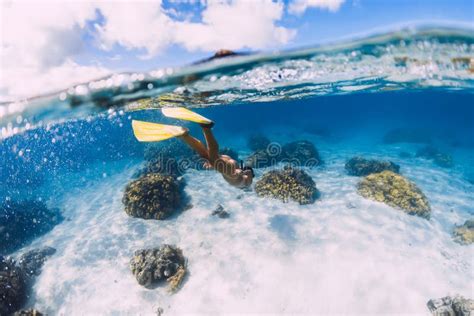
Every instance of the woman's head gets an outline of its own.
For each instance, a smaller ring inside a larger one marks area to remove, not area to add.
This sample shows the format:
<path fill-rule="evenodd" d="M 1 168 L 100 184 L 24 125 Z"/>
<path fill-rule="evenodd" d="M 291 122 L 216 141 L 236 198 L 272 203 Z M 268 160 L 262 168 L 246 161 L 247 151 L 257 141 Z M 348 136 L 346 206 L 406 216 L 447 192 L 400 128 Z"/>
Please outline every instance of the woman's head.
<path fill-rule="evenodd" d="M 240 161 L 240 168 L 243 175 L 243 183 L 245 187 L 247 187 L 251 185 L 254 177 L 255 177 L 255 174 L 253 170 L 254 169 L 249 166 L 245 166 L 243 165 L 243 161 Z"/>
<path fill-rule="evenodd" d="M 254 169 L 248 166 L 244 166 L 242 169 L 243 173 L 247 175 L 251 175 L 252 179 L 255 175 L 253 170 Z"/>

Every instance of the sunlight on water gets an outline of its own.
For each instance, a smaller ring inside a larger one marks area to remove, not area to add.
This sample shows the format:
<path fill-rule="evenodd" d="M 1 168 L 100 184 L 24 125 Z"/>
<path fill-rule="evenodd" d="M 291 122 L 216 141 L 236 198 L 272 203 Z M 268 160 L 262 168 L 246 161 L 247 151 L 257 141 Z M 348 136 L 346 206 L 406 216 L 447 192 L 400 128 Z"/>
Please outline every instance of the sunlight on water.
<path fill-rule="evenodd" d="M 34 307 L 49 315 L 198 314 L 264 313 L 269 314 L 427 314 L 429 299 L 458 295 L 473 298 L 474 137 L 474 36 L 463 30 L 431 29 L 399 32 L 298 51 L 227 58 L 181 68 L 122 74 L 71 87 L 57 94 L 0 104 L 0 238 L 1 291 L 6 271 L 13 271 L 3 256 L 19 259 L 22 253 L 47 246 L 47 259 L 32 256 L 42 270 L 26 284 L 7 285 L 21 293 L 32 289 L 22 300 L 23 307 Z M 138 142 L 132 131 L 132 119 L 187 127 L 190 134 L 203 139 L 200 125 L 163 116 L 160 107 L 185 106 L 212 120 L 221 153 L 236 160 L 236 168 L 253 167 L 253 185 L 245 190 L 230 186 L 218 172 L 205 169 L 197 155 L 174 138 L 155 144 Z M 183 263 L 160 261 L 152 275 L 134 270 L 141 262 L 137 249 L 158 248 L 166 243 L 182 249 Z M 145 287 L 147 281 L 157 273 L 164 282 Z M 155 197 L 180 202 L 166 209 Z M 150 210 L 161 209 L 167 218 L 148 217 Z M 160 178 L 166 185 L 148 184 Z M 26 266 L 32 275 L 38 267 Z M 286 168 L 289 161 L 296 169 Z M 167 192 L 175 187 L 177 194 Z"/>
<path fill-rule="evenodd" d="M 33 126 L 86 115 L 108 108 L 125 106 L 131 101 L 154 97 L 159 99 L 128 105 L 132 109 L 147 107 L 161 107 L 178 103 L 190 107 L 203 107 L 242 102 L 264 102 L 304 98 L 313 96 L 342 94 L 357 91 L 374 92 L 392 90 L 438 88 L 448 90 L 472 90 L 474 79 L 474 37 L 470 30 L 447 29 L 432 29 L 405 30 L 332 45 L 328 45 L 304 50 L 271 54 L 260 54 L 219 59 L 175 69 L 171 68 L 156 70 L 146 73 L 123 73 L 87 83 L 77 85 L 53 95 L 10 103 L 0 104 L 0 123 L 1 137 L 6 137 Z"/>

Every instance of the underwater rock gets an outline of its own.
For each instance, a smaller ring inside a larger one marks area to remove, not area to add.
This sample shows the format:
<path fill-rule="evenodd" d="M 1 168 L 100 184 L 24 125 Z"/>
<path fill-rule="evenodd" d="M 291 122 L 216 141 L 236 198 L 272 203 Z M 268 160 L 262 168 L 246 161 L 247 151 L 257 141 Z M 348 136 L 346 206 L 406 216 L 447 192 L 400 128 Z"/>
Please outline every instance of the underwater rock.
<path fill-rule="evenodd" d="M 35 309 L 31 308 L 32 309 L 26 309 L 18 311 L 14 313 L 14 316 L 43 316 L 44 314 Z"/>
<path fill-rule="evenodd" d="M 278 163 L 281 159 L 281 154 L 280 150 L 273 151 L 269 146 L 269 148 L 261 150 L 256 151 L 247 158 L 245 164 L 253 168 L 263 168 L 272 166 Z"/>
<path fill-rule="evenodd" d="M 154 161 L 160 156 L 172 158 L 179 160 L 185 158 L 190 159 L 195 153 L 185 144 L 181 140 L 173 139 L 166 142 L 161 142 L 149 144 L 145 147 L 144 154 L 144 159 L 147 161 Z"/>
<path fill-rule="evenodd" d="M 442 298 L 436 299 L 432 299 L 427 302 L 427 306 L 431 313 L 435 316 L 471 316 L 474 312 L 474 300 L 465 298 L 461 296 L 455 296 L 453 297 L 447 296 Z"/>
<path fill-rule="evenodd" d="M 146 146 L 144 153 L 144 158 L 148 163 L 145 168 L 153 172 L 167 174 L 175 176 L 180 176 L 188 169 L 192 169 L 203 170 L 206 160 L 201 157 L 180 140 L 173 139 L 166 142 L 161 142 Z M 149 173 L 145 170 L 140 173 L 142 174 Z"/>
<path fill-rule="evenodd" d="M 354 209 L 358 207 L 353 203 L 351 202 L 348 202 L 347 204 L 346 202 L 346 207 L 349 209 Z"/>
<path fill-rule="evenodd" d="M 42 267 L 46 260 L 56 252 L 56 249 L 49 247 L 42 247 L 44 248 L 34 249 L 29 251 L 20 256 L 17 263 L 18 267 L 24 272 L 27 277 L 39 276 Z"/>
<path fill-rule="evenodd" d="M 429 218 L 431 209 L 428 200 L 421 190 L 413 183 L 402 176 L 390 171 L 384 171 L 382 172 L 368 175 L 360 181 L 357 187 L 359 194 L 364 197 L 373 200 L 384 203 L 390 206 L 402 209 L 411 215 L 417 215 L 425 218 Z"/>
<path fill-rule="evenodd" d="M 28 310 L 18 311 L 23 305 L 27 299 L 33 285 L 34 277 L 39 275 L 42 267 L 48 257 L 55 253 L 56 249 L 49 247 L 31 250 L 20 256 L 17 262 L 11 258 L 6 258 L 0 255 L 0 315 L 9 315 L 16 311 L 15 315 L 40 315 L 42 314 L 34 310 Z"/>
<path fill-rule="evenodd" d="M 218 216 L 218 217 L 223 219 L 231 217 L 230 216 L 230 214 L 225 210 L 223 206 L 219 204 L 216 209 L 212 212 L 212 216 Z"/>
<path fill-rule="evenodd" d="M 172 140 L 149 145 L 145 148 L 144 155 L 145 160 L 148 162 L 145 168 L 151 172 L 169 174 L 169 175 L 178 176 L 183 174 L 185 170 L 190 168 L 199 170 L 204 169 L 204 160 L 180 140 L 172 139 Z M 145 169 L 140 173 L 143 174 L 148 173 Z"/>
<path fill-rule="evenodd" d="M 164 309 L 162 307 L 158 307 L 158 309 L 157 307 L 155 311 L 156 315 L 157 316 L 163 316 L 164 312 Z"/>
<path fill-rule="evenodd" d="M 463 225 L 457 226 L 454 229 L 453 234 L 455 241 L 456 241 L 462 244 L 466 244 L 466 245 L 474 243 L 474 221 L 472 218 L 471 220 L 467 220 Z"/>
<path fill-rule="evenodd" d="M 370 174 L 375 173 L 381 172 L 387 170 L 397 173 L 399 173 L 400 166 L 392 162 L 388 161 L 381 161 L 373 159 L 366 159 L 362 157 L 357 156 L 352 158 L 345 164 L 345 168 L 349 175 L 358 176 L 366 176 Z"/>
<path fill-rule="evenodd" d="M 282 146 L 276 143 L 271 143 L 266 137 L 259 135 L 254 135 L 249 139 L 248 144 L 249 148 L 254 148 L 255 152 L 248 157 L 246 161 L 246 165 L 255 168 L 262 168 L 271 166 L 283 161 L 287 164 L 295 166 L 300 166 L 313 167 L 322 164 L 322 160 L 314 144 L 305 140 L 296 141 L 288 143 Z"/>
<path fill-rule="evenodd" d="M 0 207 L 0 254 L 7 254 L 21 248 L 34 239 L 50 231 L 64 219 L 58 209 L 48 209 L 43 202 L 31 200 L 18 202 L 14 201 L 5 201 Z"/>
<path fill-rule="evenodd" d="M 172 293 L 176 292 L 181 286 L 183 282 L 187 272 L 187 270 L 185 266 L 179 266 L 175 274 L 168 278 L 167 280 L 169 287 L 169 291 Z"/>
<path fill-rule="evenodd" d="M 173 291 L 179 288 L 186 273 L 186 260 L 183 255 L 181 249 L 171 245 L 164 244 L 164 245 L 158 248 L 137 250 L 130 262 L 130 267 L 132 272 L 135 276 L 139 284 L 148 288 L 155 286 L 158 283 L 165 280 L 170 283 L 170 289 Z"/>
<path fill-rule="evenodd" d="M 417 157 L 433 160 L 434 163 L 441 167 L 447 168 L 451 168 L 454 165 L 453 160 L 451 155 L 442 152 L 438 149 L 436 147 L 430 146 L 425 146 L 417 151 L 416 156 Z"/>
<path fill-rule="evenodd" d="M 231 148 L 227 147 L 224 147 L 220 149 L 219 152 L 220 155 L 226 155 L 237 161 L 239 161 L 239 156 L 237 152 Z"/>
<path fill-rule="evenodd" d="M 171 176 L 175 178 L 179 177 L 184 173 L 184 169 L 179 163 L 176 158 L 162 155 L 159 155 L 156 159 L 148 161 L 144 167 L 137 172 L 134 176 L 136 177 L 140 177 L 147 174 L 152 173 L 157 173 Z"/>
<path fill-rule="evenodd" d="M 48 257 L 55 253 L 56 249 L 49 247 L 31 250 L 20 256 L 16 262 L 11 258 L 6 258 L 0 255 L 0 315 L 8 315 L 16 311 L 15 315 L 40 315 L 42 314 L 34 310 L 26 310 L 18 311 L 23 305 L 28 297 L 33 285 L 34 277 L 39 275 L 42 267 Z"/>
<path fill-rule="evenodd" d="M 27 283 L 24 274 L 20 268 L 15 265 L 15 260 L 1 256 L 0 257 L 0 315 L 9 315 L 20 308 L 24 303 L 27 297 Z"/>
<path fill-rule="evenodd" d="M 312 167 L 320 165 L 322 162 L 319 153 L 313 143 L 305 140 L 299 140 L 301 141 L 296 141 L 285 144 L 282 148 L 282 159 L 286 162 L 294 166 L 303 166 Z"/>
<path fill-rule="evenodd" d="M 293 200 L 301 204 L 309 204 L 314 203 L 319 196 L 319 192 L 316 187 L 315 182 L 305 171 L 287 166 L 282 170 L 273 170 L 264 174 L 260 180 L 258 180 L 255 186 L 255 190 L 258 195 L 262 197 L 271 197 L 279 199 L 287 203 L 289 200 Z"/>
<path fill-rule="evenodd" d="M 122 201 L 125 206 L 125 211 L 129 216 L 147 219 L 156 219 L 161 220 L 168 217 L 183 207 L 185 201 L 184 186 L 184 182 L 177 180 L 171 176 L 153 173 L 154 174 L 147 174 L 129 183 L 126 187 Z"/>
<path fill-rule="evenodd" d="M 248 148 L 252 150 L 253 151 L 265 150 L 270 145 L 270 141 L 266 136 L 259 134 L 256 134 L 252 135 L 248 138 L 247 143 Z"/>
<path fill-rule="evenodd" d="M 425 131 L 417 129 L 407 129 L 399 128 L 388 131 L 384 136 L 382 141 L 386 144 L 403 143 L 430 143 L 431 139 L 430 135 Z"/>

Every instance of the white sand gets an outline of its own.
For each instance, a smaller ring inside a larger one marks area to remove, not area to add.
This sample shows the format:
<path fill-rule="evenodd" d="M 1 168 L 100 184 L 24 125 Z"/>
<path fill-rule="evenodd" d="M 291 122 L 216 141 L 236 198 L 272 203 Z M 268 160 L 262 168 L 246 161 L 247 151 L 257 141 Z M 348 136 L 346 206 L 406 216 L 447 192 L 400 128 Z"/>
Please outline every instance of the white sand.
<path fill-rule="evenodd" d="M 151 315 L 161 306 L 166 315 L 183 314 L 227 314 L 231 313 L 382 314 L 392 313 L 427 314 L 426 302 L 430 299 L 458 293 L 472 298 L 474 281 L 473 268 L 474 246 L 462 246 L 452 241 L 451 233 L 453 225 L 462 223 L 472 216 L 474 203 L 473 188 L 454 171 L 433 166 L 432 162 L 416 159 L 392 160 L 402 165 L 401 172 L 420 186 L 433 206 L 430 220 L 407 215 L 383 204 L 364 199 L 356 193 L 355 185 L 360 178 L 345 175 L 344 162 L 354 154 L 369 151 L 396 158 L 398 148 L 372 147 L 346 149 L 340 142 L 337 147 L 319 144 L 325 162 L 324 168 L 309 170 L 323 196 L 315 204 L 303 206 L 257 197 L 254 192 L 244 193 L 241 199 L 236 198 L 244 192 L 228 186 L 217 173 L 204 171 L 189 171 L 185 176 L 187 183 L 186 192 L 191 196 L 193 208 L 170 220 L 160 221 L 130 218 L 125 214 L 121 201 L 123 190 L 137 166 L 134 162 L 122 162 L 106 165 L 98 164 L 93 174 L 82 173 L 70 177 L 70 188 L 52 187 L 53 197 L 68 219 L 30 246 L 51 245 L 59 250 L 46 264 L 34 287 L 35 295 L 29 303 L 45 313 L 69 315 Z M 164 286 L 150 291 L 139 285 L 130 271 L 128 264 L 134 250 L 144 247 L 156 247 L 163 243 L 172 243 L 180 247 L 189 261 L 189 276 L 180 291 L 173 295 L 169 294 Z M 209 215 L 220 202 L 231 214 L 230 219 L 220 219 Z"/>

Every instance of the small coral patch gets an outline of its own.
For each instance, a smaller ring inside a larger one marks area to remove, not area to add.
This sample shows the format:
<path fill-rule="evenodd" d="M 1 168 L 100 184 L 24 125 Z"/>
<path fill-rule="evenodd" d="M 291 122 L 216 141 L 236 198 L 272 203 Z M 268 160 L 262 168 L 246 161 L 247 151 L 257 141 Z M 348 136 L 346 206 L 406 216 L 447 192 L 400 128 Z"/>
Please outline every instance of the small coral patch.
<path fill-rule="evenodd" d="M 256 183 L 255 188 L 256 193 L 260 196 L 277 198 L 287 203 L 289 200 L 293 200 L 301 204 L 309 204 L 314 203 L 319 196 L 319 192 L 316 187 L 315 183 L 311 177 L 305 172 L 299 169 L 288 167 L 286 167 L 282 170 L 272 170 L 263 175 L 261 179 Z"/>
<path fill-rule="evenodd" d="M 382 172 L 368 175 L 360 181 L 357 188 L 360 195 L 366 198 L 385 203 L 387 205 L 401 209 L 411 215 L 417 215 L 422 217 L 429 218 L 431 208 L 426 197 L 420 189 L 413 183 L 402 176 L 390 171 L 384 171 Z"/>

